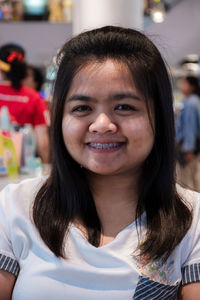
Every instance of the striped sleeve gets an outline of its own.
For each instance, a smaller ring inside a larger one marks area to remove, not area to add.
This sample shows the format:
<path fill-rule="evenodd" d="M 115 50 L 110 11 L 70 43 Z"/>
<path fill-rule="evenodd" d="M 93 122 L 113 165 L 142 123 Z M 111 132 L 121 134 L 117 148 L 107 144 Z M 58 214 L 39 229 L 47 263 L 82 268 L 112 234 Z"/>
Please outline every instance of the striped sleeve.
<path fill-rule="evenodd" d="M 200 263 L 193 263 L 195 264 L 188 265 L 182 268 L 182 285 L 188 284 L 190 283 L 199 282 L 200 280 Z"/>
<path fill-rule="evenodd" d="M 191 283 L 200 282 L 200 193 L 192 192 L 194 191 L 185 190 L 185 194 L 188 195 L 188 199 L 192 206 L 192 210 L 193 220 L 190 228 L 183 240 L 181 247 L 181 261 L 182 259 L 181 267 L 182 281 L 182 285 L 190 284 Z"/>
<path fill-rule="evenodd" d="M 172 286 L 153 281 L 149 278 L 144 277 L 140 275 L 139 279 L 135 292 L 133 299 L 136 300 L 140 300 L 144 299 L 149 300 L 156 300 L 160 299 L 165 300 L 173 300 L 177 299 L 177 295 L 178 285 L 172 285 Z"/>
<path fill-rule="evenodd" d="M 17 276 L 19 272 L 19 266 L 18 262 L 14 259 L 9 257 L 2 254 L 0 254 L 0 270 L 3 270 L 13 274 L 13 275 Z"/>
<path fill-rule="evenodd" d="M 12 221 L 12 213 L 11 215 L 12 210 L 15 211 L 15 207 L 13 204 L 11 207 L 10 202 L 9 188 L 7 185 L 0 193 L 0 270 L 3 270 L 13 274 L 13 275 L 17 276 L 19 272 L 19 264 L 17 258 L 16 258 L 14 253 L 11 238 L 12 234 L 13 236 L 13 230 L 11 225 L 10 227 L 10 225 Z"/>

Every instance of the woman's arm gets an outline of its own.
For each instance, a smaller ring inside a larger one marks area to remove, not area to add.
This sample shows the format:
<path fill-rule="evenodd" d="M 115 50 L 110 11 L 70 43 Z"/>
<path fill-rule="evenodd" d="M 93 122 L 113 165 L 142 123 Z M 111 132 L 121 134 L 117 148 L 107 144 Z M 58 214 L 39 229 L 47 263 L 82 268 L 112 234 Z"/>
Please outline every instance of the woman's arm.
<path fill-rule="evenodd" d="M 12 293 L 16 279 L 16 276 L 6 271 L 0 270 L 0 299 L 3 300 L 11 300 L 12 294 Z"/>
<path fill-rule="evenodd" d="M 200 300 L 200 282 L 196 282 L 198 283 L 192 283 L 182 286 L 179 291 L 179 295 L 178 299 L 181 300 Z"/>

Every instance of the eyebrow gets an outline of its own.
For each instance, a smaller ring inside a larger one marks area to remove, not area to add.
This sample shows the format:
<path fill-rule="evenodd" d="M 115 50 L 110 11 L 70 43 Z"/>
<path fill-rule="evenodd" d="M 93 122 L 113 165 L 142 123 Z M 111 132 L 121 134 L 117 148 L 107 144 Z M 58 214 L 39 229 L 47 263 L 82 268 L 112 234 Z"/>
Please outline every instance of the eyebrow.
<path fill-rule="evenodd" d="M 120 93 L 112 94 L 109 98 L 116 100 L 121 100 L 127 98 L 132 98 L 134 100 L 141 101 L 141 98 L 134 94 L 135 93 L 126 92 L 122 92 Z M 71 96 L 68 100 L 68 102 L 75 101 L 83 101 L 87 102 L 90 101 L 94 101 L 96 100 L 92 97 L 85 95 L 79 94 L 75 94 Z"/>
<path fill-rule="evenodd" d="M 75 101 L 87 101 L 85 102 L 89 101 L 93 100 L 91 99 L 94 99 L 89 96 L 84 95 L 80 94 L 75 94 L 71 96 L 68 100 L 68 102 Z"/>
<path fill-rule="evenodd" d="M 135 93 L 127 92 L 121 92 L 123 93 L 118 93 L 113 95 L 112 98 L 117 100 L 121 100 L 125 98 L 132 98 L 132 99 L 141 101 L 141 98 L 134 94 Z"/>

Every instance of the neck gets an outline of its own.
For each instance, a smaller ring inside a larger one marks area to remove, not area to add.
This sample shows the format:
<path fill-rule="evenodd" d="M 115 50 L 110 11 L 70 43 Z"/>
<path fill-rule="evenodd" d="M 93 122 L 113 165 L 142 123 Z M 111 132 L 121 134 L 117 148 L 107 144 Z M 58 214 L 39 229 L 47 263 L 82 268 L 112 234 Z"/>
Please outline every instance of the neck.
<path fill-rule="evenodd" d="M 194 92 L 187 92 L 189 93 L 184 93 L 184 96 L 187 97 L 191 96 L 193 93 Z"/>
<path fill-rule="evenodd" d="M 138 179 L 134 178 L 129 174 L 126 176 L 101 176 L 92 174 L 88 176 L 93 196 L 98 214 L 102 225 L 102 229 L 103 235 L 108 236 L 115 236 L 123 229 L 130 224 L 135 220 L 136 210 L 138 199 Z"/>

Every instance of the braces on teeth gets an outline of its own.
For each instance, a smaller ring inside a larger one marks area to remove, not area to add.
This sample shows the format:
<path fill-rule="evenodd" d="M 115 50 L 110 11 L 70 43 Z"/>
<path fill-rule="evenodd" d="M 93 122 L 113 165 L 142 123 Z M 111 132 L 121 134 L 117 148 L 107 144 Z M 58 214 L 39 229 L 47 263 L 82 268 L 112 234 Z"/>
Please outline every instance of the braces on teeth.
<path fill-rule="evenodd" d="M 99 149 L 110 149 L 114 148 L 119 147 L 120 143 L 110 143 L 108 144 L 94 143 L 89 144 L 91 145 L 91 147 Z"/>

